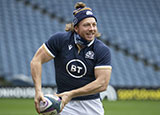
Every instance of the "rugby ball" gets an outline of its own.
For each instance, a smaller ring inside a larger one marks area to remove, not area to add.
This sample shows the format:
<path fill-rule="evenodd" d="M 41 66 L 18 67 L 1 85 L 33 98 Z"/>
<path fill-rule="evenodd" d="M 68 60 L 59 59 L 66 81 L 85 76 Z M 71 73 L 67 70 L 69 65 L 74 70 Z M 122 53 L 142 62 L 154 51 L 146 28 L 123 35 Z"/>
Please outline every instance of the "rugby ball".
<path fill-rule="evenodd" d="M 47 95 L 44 95 L 45 102 L 41 101 L 40 102 L 40 113 L 43 115 L 56 115 L 60 112 L 61 108 L 61 100 L 58 96 L 50 94 L 45 94 Z"/>

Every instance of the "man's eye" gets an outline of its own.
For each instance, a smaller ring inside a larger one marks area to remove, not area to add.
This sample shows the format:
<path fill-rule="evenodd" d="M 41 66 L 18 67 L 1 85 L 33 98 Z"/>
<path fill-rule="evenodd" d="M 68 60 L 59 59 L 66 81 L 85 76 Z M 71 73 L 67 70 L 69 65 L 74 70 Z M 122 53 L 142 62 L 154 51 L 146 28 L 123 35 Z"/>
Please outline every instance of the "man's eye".
<path fill-rule="evenodd" d="M 90 25 L 88 24 L 84 24 L 85 27 Z"/>
<path fill-rule="evenodd" d="M 93 24 L 94 28 L 96 25 L 97 24 Z"/>

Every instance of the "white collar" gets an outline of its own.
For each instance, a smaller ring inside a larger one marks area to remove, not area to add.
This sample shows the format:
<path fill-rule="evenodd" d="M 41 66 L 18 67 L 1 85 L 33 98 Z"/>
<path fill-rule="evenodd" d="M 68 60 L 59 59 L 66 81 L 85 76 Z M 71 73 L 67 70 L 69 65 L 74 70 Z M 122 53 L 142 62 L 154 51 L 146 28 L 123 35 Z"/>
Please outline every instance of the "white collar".
<path fill-rule="evenodd" d="M 87 45 L 88 47 L 92 45 L 95 39 L 95 38 Z"/>

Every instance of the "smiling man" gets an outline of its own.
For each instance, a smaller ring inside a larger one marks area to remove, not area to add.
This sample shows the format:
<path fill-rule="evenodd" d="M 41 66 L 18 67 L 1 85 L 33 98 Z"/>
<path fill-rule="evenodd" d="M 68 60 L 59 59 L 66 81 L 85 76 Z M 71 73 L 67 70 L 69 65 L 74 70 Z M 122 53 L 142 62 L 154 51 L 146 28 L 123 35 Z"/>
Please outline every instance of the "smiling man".
<path fill-rule="evenodd" d="M 112 67 L 111 66 L 111 57 L 109 49 L 105 44 L 96 38 L 100 35 L 97 28 L 97 20 L 92 11 L 91 8 L 86 7 L 84 3 L 78 2 L 75 6 L 75 10 L 73 11 L 74 17 L 73 23 L 67 24 L 66 27 L 66 32 L 62 32 L 54 34 L 53 36 L 40 47 L 33 58 L 31 62 L 31 70 L 32 76 L 35 86 L 35 106 L 38 113 L 39 113 L 39 101 L 45 101 L 41 89 L 41 80 L 42 64 L 51 60 L 54 59 L 55 65 L 56 75 L 57 91 L 56 95 L 62 98 L 62 109 L 60 115 L 104 115 L 104 110 L 101 102 L 99 93 L 105 90 L 108 86 L 111 74 Z"/>
<path fill-rule="evenodd" d="M 97 33 L 97 24 L 95 19 L 93 18 L 86 18 L 84 19 L 80 22 L 79 23 L 76 27 L 75 25 L 75 32 L 78 33 L 81 37 L 90 42 L 91 41 L 95 38 L 95 34 Z"/>

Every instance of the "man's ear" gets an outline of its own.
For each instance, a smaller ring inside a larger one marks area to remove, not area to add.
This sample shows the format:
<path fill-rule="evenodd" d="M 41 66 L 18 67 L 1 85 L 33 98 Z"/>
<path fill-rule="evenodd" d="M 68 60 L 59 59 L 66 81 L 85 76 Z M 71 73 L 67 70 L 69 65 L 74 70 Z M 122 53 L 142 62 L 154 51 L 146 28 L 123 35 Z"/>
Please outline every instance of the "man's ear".
<path fill-rule="evenodd" d="M 77 34 L 78 32 L 78 26 L 75 26 L 74 29 Z"/>

